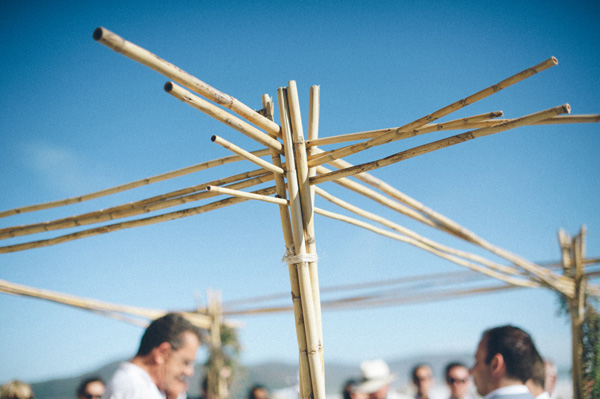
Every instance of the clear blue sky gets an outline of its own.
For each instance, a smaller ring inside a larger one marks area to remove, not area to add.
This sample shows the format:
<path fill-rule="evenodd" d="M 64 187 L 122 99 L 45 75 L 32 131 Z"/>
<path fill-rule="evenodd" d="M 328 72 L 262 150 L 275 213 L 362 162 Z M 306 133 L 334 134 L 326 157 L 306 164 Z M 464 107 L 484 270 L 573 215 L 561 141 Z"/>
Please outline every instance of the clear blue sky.
<path fill-rule="evenodd" d="M 259 148 L 241 135 L 162 92 L 166 78 L 93 41 L 91 32 L 100 25 L 147 49 L 254 108 L 260 108 L 260 97 L 296 79 L 305 115 L 310 85 L 321 85 L 321 136 L 400 126 L 556 55 L 559 65 L 446 118 L 451 119 L 501 109 L 507 117 L 517 117 L 569 102 L 574 114 L 600 113 L 600 6 L 595 1 L 452 2 L 325 2 L 129 1 L 4 1 L 0 2 L 0 210 L 74 196 L 229 155 L 209 140 L 216 133 L 250 150 Z M 109 302 L 164 309 L 192 309 L 209 288 L 221 290 L 224 301 L 289 291 L 287 267 L 280 262 L 284 249 L 276 206 L 252 202 L 191 218 L 85 239 L 56 246 L 0 256 L 0 279 Z M 397 164 L 373 173 L 406 193 L 496 244 L 535 262 L 558 260 L 557 234 L 559 227 L 575 234 L 583 223 L 588 227 L 588 256 L 600 256 L 599 176 L 600 124 L 526 127 L 477 140 Z M 567 318 L 557 316 L 556 295 L 542 290 L 521 290 L 508 293 L 383 309 L 324 313 L 326 359 L 358 365 L 362 359 L 398 357 L 447 351 L 473 351 L 482 329 L 511 322 L 531 332 L 544 355 L 569 365 L 570 333 Z M 0 383 L 15 377 L 29 381 L 78 374 L 135 353 L 142 329 L 62 305 L 0 294 Z M 316 219 L 321 286 L 441 272 L 458 271 L 460 267 L 413 248 L 328 219 Z M 245 325 L 240 332 L 247 364 L 269 359 L 296 361 L 297 351 L 292 314 L 241 318 Z M 126 202 L 254 168 L 250 165 L 238 164 L 90 203 L 0 220 L 0 227 L 53 219 Z M 348 160 L 357 163 L 382 157 L 439 136 L 398 142 Z M 397 221 L 455 247 L 470 248 L 395 215 Z M 316 205 L 338 211 L 322 201 Z M 346 196 L 367 207 L 360 198 Z"/>

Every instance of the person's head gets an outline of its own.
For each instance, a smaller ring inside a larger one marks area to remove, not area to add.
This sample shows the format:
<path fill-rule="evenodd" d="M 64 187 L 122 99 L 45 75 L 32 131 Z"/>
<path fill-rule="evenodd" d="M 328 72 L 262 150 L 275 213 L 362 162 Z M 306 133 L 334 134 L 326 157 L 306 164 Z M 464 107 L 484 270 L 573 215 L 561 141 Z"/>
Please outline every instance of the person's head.
<path fill-rule="evenodd" d="M 151 377 L 160 390 L 171 394 L 184 392 L 187 388 L 187 380 L 194 374 L 194 364 L 197 350 L 200 345 L 201 334 L 199 329 L 193 325 L 182 315 L 174 313 L 170 313 L 153 321 L 146 330 L 142 338 L 136 358 L 141 360 L 149 365 Z"/>
<path fill-rule="evenodd" d="M 34 394 L 32 389 L 30 385 L 26 383 L 19 380 L 14 380 L 0 386 L 0 399 L 34 399 Z"/>
<path fill-rule="evenodd" d="M 381 359 L 377 359 L 369 361 L 365 361 L 361 363 L 361 367 L 362 378 L 352 391 L 353 396 L 358 397 L 366 397 L 369 399 L 386 399 L 391 384 L 396 378 L 394 374 L 390 372 L 389 367 L 385 361 Z"/>
<path fill-rule="evenodd" d="M 421 397 L 428 397 L 430 389 L 431 389 L 434 383 L 433 371 L 431 365 L 422 363 L 424 364 L 418 364 L 414 366 L 411 372 L 412 381 L 415 386 L 417 390 L 417 395 Z"/>
<path fill-rule="evenodd" d="M 531 377 L 534 365 L 539 354 L 532 339 L 528 333 L 517 327 L 507 325 L 486 330 L 483 334 L 478 346 L 475 356 L 475 363 L 471 370 L 478 393 L 483 396 L 496 389 L 505 386 L 523 384 Z"/>
<path fill-rule="evenodd" d="M 76 394 L 78 399 L 100 399 L 104 393 L 105 389 L 105 385 L 103 380 L 99 377 L 91 377 L 85 379 L 81 381 L 77 389 Z"/>
<path fill-rule="evenodd" d="M 533 396 L 536 397 L 545 392 L 545 365 L 543 360 L 540 356 L 536 361 L 533 368 L 533 372 L 530 378 L 526 382 L 527 387 Z"/>
<path fill-rule="evenodd" d="M 248 395 L 248 399 L 268 399 L 269 397 L 269 393 L 265 386 L 264 386 L 260 384 L 254 384 L 249 390 Z"/>
<path fill-rule="evenodd" d="M 464 364 L 457 362 L 452 362 L 447 365 L 445 371 L 445 376 L 446 382 L 450 390 L 451 394 L 451 398 L 455 398 L 460 399 L 464 398 L 468 395 L 469 385 L 469 379 L 470 373 L 468 368 Z"/>

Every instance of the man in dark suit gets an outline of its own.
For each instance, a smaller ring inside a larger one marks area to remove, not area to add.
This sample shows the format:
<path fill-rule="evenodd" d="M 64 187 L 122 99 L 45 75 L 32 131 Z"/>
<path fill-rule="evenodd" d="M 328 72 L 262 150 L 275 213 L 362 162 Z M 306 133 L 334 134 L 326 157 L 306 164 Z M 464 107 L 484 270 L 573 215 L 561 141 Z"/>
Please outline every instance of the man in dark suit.
<path fill-rule="evenodd" d="M 534 399 L 525 383 L 532 376 L 535 363 L 540 356 L 530 335 L 518 327 L 507 325 L 486 330 L 483 334 L 478 346 L 475 356 L 475 362 L 471 371 L 478 393 L 486 399 Z"/>

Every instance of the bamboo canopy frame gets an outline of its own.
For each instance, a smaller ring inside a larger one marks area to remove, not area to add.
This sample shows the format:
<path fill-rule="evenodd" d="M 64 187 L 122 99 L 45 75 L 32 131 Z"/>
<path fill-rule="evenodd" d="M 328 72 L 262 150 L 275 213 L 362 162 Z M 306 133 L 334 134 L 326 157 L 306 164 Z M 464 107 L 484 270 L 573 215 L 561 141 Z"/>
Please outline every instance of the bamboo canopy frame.
<path fill-rule="evenodd" d="M 558 61 L 553 57 L 400 127 L 319 138 L 319 86 L 310 89 L 308 139 L 304 137 L 298 92 L 295 80 L 276 90 L 280 124 L 274 121 L 275 106 L 270 96 L 262 95 L 262 110 L 255 111 L 230 95 L 223 93 L 167 61 L 103 28 L 97 28 L 92 35 L 96 41 L 162 74 L 171 80 L 163 86 L 167 93 L 252 139 L 265 148 L 251 152 L 218 136 L 213 136 L 212 141 L 231 151 L 234 155 L 77 197 L 2 211 L 0 217 L 69 205 L 237 161 L 249 161 L 260 168 L 123 205 L 51 221 L 0 229 L 0 240 L 77 227 L 77 231 L 50 238 L 0 246 L 0 254 L 42 247 L 128 228 L 138 227 L 195 215 L 250 200 L 258 200 L 278 205 L 288 265 L 299 352 L 300 394 L 302 398 L 325 399 L 324 351 L 314 214 L 346 222 L 415 246 L 452 262 L 503 282 L 504 287 L 545 287 L 563 295 L 580 314 L 586 295 L 600 297 L 600 287 L 586 282 L 583 232 L 577 250 L 571 255 L 562 237 L 564 274 L 557 273 L 493 245 L 462 226 L 411 198 L 366 172 L 457 144 L 523 126 L 547 124 L 600 122 L 600 115 L 570 115 L 570 105 L 564 104 L 517 118 L 501 119 L 502 111 L 496 111 L 441 123 L 433 122 L 471 104 L 556 65 Z M 388 219 L 362 209 L 330 194 L 317 185 L 328 181 L 366 197 L 396 212 L 480 247 L 508 261 L 508 266 L 434 242 Z M 434 132 L 464 129 L 468 131 L 399 152 L 390 156 L 355 165 L 345 161 L 344 157 L 395 141 Z M 106 313 L 126 311 L 141 316 L 158 315 L 157 311 L 122 309 L 99 303 L 92 305 L 73 299 L 68 304 Z M 315 194 L 346 210 L 383 226 L 379 227 L 364 221 L 315 207 Z M 117 220 L 205 200 L 221 195 L 227 198 L 185 209 L 124 221 Z M 576 331 L 579 321 L 573 322 L 573 364 L 578 363 Z M 214 302 L 211 306 L 209 319 L 220 320 L 220 311 Z M 345 143 L 349 141 L 359 142 L 325 151 L 318 146 Z M 275 185 L 254 189 L 250 192 L 244 190 L 273 181 Z M 357 298 L 346 298 L 343 302 L 356 302 Z M 63 297 L 51 299 L 68 303 Z M 332 165 L 336 170 L 327 169 L 324 164 Z M 270 154 L 271 162 L 261 159 Z M 482 290 L 463 291 L 464 295 Z"/>

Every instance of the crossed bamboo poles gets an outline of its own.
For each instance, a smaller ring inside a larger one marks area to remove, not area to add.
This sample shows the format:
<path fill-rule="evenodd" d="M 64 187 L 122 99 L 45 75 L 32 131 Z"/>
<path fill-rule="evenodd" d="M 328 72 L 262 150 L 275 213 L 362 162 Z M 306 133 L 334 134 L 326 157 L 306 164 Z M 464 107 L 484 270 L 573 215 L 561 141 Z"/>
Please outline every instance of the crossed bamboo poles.
<path fill-rule="evenodd" d="M 90 225 L 153 212 L 225 194 L 231 196 L 207 204 L 152 216 L 85 229 L 53 238 L 1 246 L 0 254 L 47 246 L 104 233 L 191 216 L 252 199 L 278 204 L 288 263 L 299 350 L 302 398 L 324 398 L 323 348 L 316 250 L 314 234 L 314 213 L 343 221 L 416 246 L 449 260 L 514 286 L 532 287 L 547 286 L 571 298 L 575 295 L 573 280 L 548 270 L 494 245 L 366 172 L 456 144 L 522 126 L 539 124 L 600 122 L 600 115 L 560 116 L 571 112 L 568 104 L 512 119 L 497 119 L 503 115 L 498 111 L 440 123 L 433 122 L 557 64 L 554 57 L 401 127 L 322 138 L 318 138 L 319 106 L 319 87 L 314 85 L 310 91 L 308 141 L 304 136 L 297 89 L 294 81 L 277 91 L 280 125 L 273 121 L 274 103 L 268 95 L 262 97 L 263 109 L 258 112 L 144 49 L 103 28 L 94 31 L 94 39 L 118 52 L 153 69 L 171 79 L 164 87 L 166 92 L 251 138 L 266 148 L 251 153 L 215 135 L 212 141 L 237 154 L 83 196 L 0 212 L 1 217 L 79 202 L 240 160 L 252 161 L 258 169 L 115 207 L 52 221 L 0 229 L 0 239 L 4 239 L 67 228 Z M 361 194 L 397 212 L 486 249 L 510 262 L 508 266 L 434 242 L 387 219 L 361 209 L 327 192 L 317 185 L 330 180 L 347 189 Z M 344 157 L 394 141 L 432 132 L 460 129 L 468 131 L 409 149 L 384 158 L 356 165 L 343 161 Z M 384 226 L 379 227 L 367 222 L 314 207 L 314 194 L 362 217 Z M 273 180 L 274 186 L 248 192 L 243 190 Z M 350 142 L 359 142 L 325 151 L 318 146 Z M 597 286 L 587 285 L 586 293 L 598 296 L 600 292 Z M 336 170 L 327 169 L 324 164 L 332 165 Z M 271 162 L 261 159 L 270 155 Z M 236 116 L 220 107 L 235 112 Z M 351 175 L 360 181 L 350 180 Z"/>

